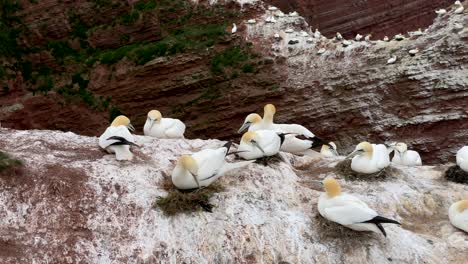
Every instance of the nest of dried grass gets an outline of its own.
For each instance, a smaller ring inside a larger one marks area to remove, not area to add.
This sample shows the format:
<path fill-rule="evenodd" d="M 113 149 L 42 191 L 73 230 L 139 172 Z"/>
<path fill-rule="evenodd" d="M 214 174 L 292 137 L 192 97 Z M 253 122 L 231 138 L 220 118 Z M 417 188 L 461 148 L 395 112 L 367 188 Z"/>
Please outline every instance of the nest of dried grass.
<path fill-rule="evenodd" d="M 158 208 L 162 210 L 165 215 L 172 216 L 181 213 L 190 213 L 202 210 L 208 212 L 212 212 L 213 206 L 210 202 L 211 197 L 216 193 L 224 191 L 226 189 L 220 184 L 216 182 L 209 186 L 204 188 L 187 191 L 183 190 L 179 190 L 173 187 L 169 190 L 166 197 L 158 196 L 153 204 L 153 208 Z"/>
<path fill-rule="evenodd" d="M 351 248 L 356 245 L 357 241 L 362 242 L 366 240 L 373 239 L 375 238 L 375 234 L 372 232 L 360 232 L 353 230 L 341 225 L 326 219 L 317 213 L 313 219 L 314 221 L 314 230 L 316 230 L 319 240 L 323 241 L 328 240 L 333 240 L 340 241 L 341 247 L 345 247 L 347 246 Z"/>
<path fill-rule="evenodd" d="M 388 177 L 392 177 L 392 176 L 399 171 L 396 168 L 389 166 L 378 172 L 370 174 L 365 174 L 356 172 L 351 169 L 351 159 L 346 159 L 339 162 L 335 167 L 335 173 L 343 177 L 347 180 L 354 180 L 375 181 L 379 181 L 387 179 Z"/>
<path fill-rule="evenodd" d="M 468 172 L 463 171 L 458 165 L 454 165 L 454 166 L 449 167 L 445 173 L 445 178 L 449 181 L 455 182 L 457 183 L 468 184 Z"/>

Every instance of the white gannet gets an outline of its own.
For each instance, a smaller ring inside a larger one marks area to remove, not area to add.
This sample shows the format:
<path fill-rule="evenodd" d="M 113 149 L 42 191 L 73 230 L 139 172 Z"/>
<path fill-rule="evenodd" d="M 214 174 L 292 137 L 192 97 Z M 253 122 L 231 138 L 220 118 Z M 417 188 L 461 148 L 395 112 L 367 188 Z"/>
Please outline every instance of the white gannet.
<path fill-rule="evenodd" d="M 419 49 L 417 48 L 413 49 L 412 49 L 408 51 L 411 56 L 415 56 L 419 51 Z"/>
<path fill-rule="evenodd" d="M 451 205 L 448 212 L 450 221 L 452 225 L 466 232 L 468 232 L 468 200 L 462 200 L 457 202 L 456 202 Z"/>
<path fill-rule="evenodd" d="M 232 28 L 231 33 L 234 34 L 237 32 L 237 27 L 235 23 L 234 22 Z"/>
<path fill-rule="evenodd" d="M 302 136 L 297 136 L 294 134 L 284 134 L 284 141 L 281 146 L 280 151 L 287 152 L 295 155 L 299 155 L 301 156 L 305 155 L 312 156 L 316 156 L 319 154 L 313 149 L 322 145 L 323 141 L 317 137 L 311 138 L 305 138 Z"/>
<path fill-rule="evenodd" d="M 363 36 L 358 33 L 355 37 L 356 42 L 357 41 L 360 41 L 361 40 Z"/>
<path fill-rule="evenodd" d="M 423 33 L 421 29 L 422 28 L 418 28 L 418 30 L 413 32 L 412 33 L 413 36 L 419 36 L 423 35 Z"/>
<path fill-rule="evenodd" d="M 383 39 L 383 41 L 388 42 L 389 40 L 388 36 L 385 36 Z"/>
<path fill-rule="evenodd" d="M 321 38 L 321 34 L 317 28 L 314 33 L 314 38 L 320 39 Z"/>
<path fill-rule="evenodd" d="M 369 42 L 372 35 L 373 34 L 368 34 L 367 36 L 366 34 L 365 41 Z"/>
<path fill-rule="evenodd" d="M 261 158 L 275 155 L 279 153 L 282 144 L 284 140 L 284 135 L 283 135 L 271 130 L 260 130 L 256 131 L 248 131 L 242 136 L 240 144 L 237 150 L 240 157 L 244 159 L 249 160 Z"/>
<path fill-rule="evenodd" d="M 279 38 L 280 40 L 280 35 L 277 33 L 275 33 L 274 36 L 274 38 L 278 40 Z"/>
<path fill-rule="evenodd" d="M 393 146 L 394 151 L 395 149 L 395 154 L 392 160 L 392 163 L 400 165 L 411 166 L 420 166 L 422 165 L 422 161 L 420 156 L 419 153 L 413 150 L 408 150 L 407 145 L 404 143 L 400 142 Z"/>
<path fill-rule="evenodd" d="M 295 31 L 293 29 L 289 28 L 288 27 L 285 31 L 285 33 L 292 33 Z"/>
<path fill-rule="evenodd" d="M 246 166 L 254 161 L 245 161 L 234 163 L 227 163 L 225 158 L 229 151 L 232 142 L 229 142 L 222 147 L 215 149 L 205 149 L 190 155 L 182 155 L 179 159 L 172 173 L 172 181 L 176 188 L 184 190 L 209 186 L 210 184 L 230 170 Z"/>
<path fill-rule="evenodd" d="M 276 11 L 274 15 L 278 17 L 284 17 L 285 15 L 282 11 L 278 10 L 279 11 Z"/>
<path fill-rule="evenodd" d="M 455 4 L 457 6 L 454 12 L 455 14 L 459 14 L 463 13 L 464 9 L 464 7 L 461 3 L 460 1 L 456 1 Z"/>
<path fill-rule="evenodd" d="M 276 23 L 276 18 L 275 20 L 274 16 L 268 16 L 265 21 L 267 23 Z"/>
<path fill-rule="evenodd" d="M 384 223 L 400 224 L 400 222 L 380 216 L 365 203 L 358 198 L 352 195 L 346 193 L 342 193 L 340 184 L 333 177 L 327 177 L 323 182 L 325 193 L 321 194 L 318 201 L 318 210 L 321 216 L 322 216 L 328 220 L 339 224 L 356 231 L 370 231 L 378 233 L 381 232 L 386 238 L 386 232 L 382 225 Z"/>
<path fill-rule="evenodd" d="M 457 164 L 463 171 L 468 172 L 468 146 L 464 146 L 459 150 L 457 151 L 456 158 L 456 162 Z"/>
<path fill-rule="evenodd" d="M 268 9 L 270 11 L 276 11 L 279 9 L 277 7 L 273 6 L 269 6 Z"/>
<path fill-rule="evenodd" d="M 396 62 L 397 58 L 397 56 L 396 55 L 392 55 L 392 57 L 387 60 L 387 64 L 392 64 Z"/>
<path fill-rule="evenodd" d="M 125 116 L 121 115 L 116 117 L 111 124 L 99 138 L 99 146 L 104 149 L 109 153 L 115 153 L 117 160 L 133 160 L 133 155 L 130 151 L 130 145 L 136 145 L 134 136 L 131 134 L 129 130 L 134 131 L 134 127 L 131 125 L 130 120 Z"/>
<path fill-rule="evenodd" d="M 347 40 L 343 40 L 342 43 L 343 46 L 346 47 L 352 44 L 351 41 Z"/>
<path fill-rule="evenodd" d="M 338 32 L 336 34 L 336 39 L 339 40 L 343 40 L 343 39 L 342 35 Z"/>
<path fill-rule="evenodd" d="M 147 116 L 147 119 L 144 126 L 144 135 L 159 138 L 184 138 L 184 134 L 186 127 L 184 123 L 178 119 L 167 118 L 163 118 L 160 112 L 156 110 L 150 110 Z"/>
<path fill-rule="evenodd" d="M 314 41 L 315 40 L 311 37 L 310 37 L 306 39 L 306 42 L 309 43 L 313 43 Z"/>
<path fill-rule="evenodd" d="M 330 142 L 327 144 L 323 144 L 320 152 L 322 156 L 327 157 L 334 157 L 339 156 L 339 155 L 337 151 L 337 147 L 335 143 L 334 142 Z"/>
<path fill-rule="evenodd" d="M 398 34 L 394 36 L 394 39 L 398 41 L 404 40 L 405 39 L 404 35 L 400 34 Z"/>
<path fill-rule="evenodd" d="M 295 10 L 294 12 L 290 12 L 289 15 L 291 17 L 295 17 L 299 15 Z"/>
<path fill-rule="evenodd" d="M 435 13 L 439 15 L 443 15 L 446 14 L 447 11 L 444 9 L 438 9 L 440 10 L 436 10 Z"/>
<path fill-rule="evenodd" d="M 264 114 L 262 120 L 262 129 L 270 130 L 274 130 L 278 132 L 291 134 L 302 135 L 306 138 L 312 138 L 316 136 L 313 133 L 302 125 L 294 124 L 276 124 L 273 122 L 276 111 L 276 107 L 272 104 L 268 104 L 264 106 Z"/>
<path fill-rule="evenodd" d="M 262 120 L 261 116 L 255 113 L 250 113 L 245 119 L 243 124 L 238 131 L 238 133 L 240 133 L 244 131 L 246 129 L 248 129 L 248 131 L 253 131 L 262 130 L 263 128 Z"/>
<path fill-rule="evenodd" d="M 352 170 L 359 173 L 370 174 L 375 173 L 380 171 L 389 165 L 390 161 L 387 149 L 385 145 L 381 144 L 371 144 L 368 142 L 362 142 L 357 145 L 355 149 L 347 158 L 352 158 L 351 167 Z"/>
<path fill-rule="evenodd" d="M 256 22 L 256 20 L 254 19 L 249 19 L 248 21 L 247 19 L 247 24 L 255 24 Z"/>
<path fill-rule="evenodd" d="M 310 35 L 308 33 L 304 31 L 300 31 L 300 36 L 303 37 L 307 37 Z"/>
<path fill-rule="evenodd" d="M 324 53 L 326 50 L 325 48 L 322 48 L 318 50 L 317 53 L 318 55 L 319 53 L 319 55 Z"/>

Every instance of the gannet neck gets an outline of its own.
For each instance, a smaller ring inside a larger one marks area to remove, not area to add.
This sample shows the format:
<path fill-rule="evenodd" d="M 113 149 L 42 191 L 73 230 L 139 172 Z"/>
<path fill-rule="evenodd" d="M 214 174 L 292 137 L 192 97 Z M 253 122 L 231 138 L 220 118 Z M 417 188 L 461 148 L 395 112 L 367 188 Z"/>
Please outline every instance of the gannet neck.
<path fill-rule="evenodd" d="M 337 181 L 333 178 L 331 177 L 327 177 L 323 182 L 326 193 L 329 198 L 333 198 L 340 195 L 341 193 L 341 187 Z"/>
<path fill-rule="evenodd" d="M 273 122 L 275 112 L 276 114 L 276 109 L 274 105 L 272 104 L 266 104 L 264 108 L 264 113 L 263 120 L 265 123 L 272 124 Z"/>
<path fill-rule="evenodd" d="M 194 175 L 196 175 L 198 171 L 198 167 L 197 163 L 193 157 L 189 155 L 183 155 L 179 158 L 179 162 L 182 166 L 184 168 Z"/>
<path fill-rule="evenodd" d="M 458 202 L 457 201 L 456 209 L 457 207 L 457 211 L 461 213 L 468 209 L 468 200 L 462 200 Z"/>
<path fill-rule="evenodd" d="M 129 126 L 130 124 L 130 119 L 127 117 L 123 115 L 120 115 L 115 118 L 111 124 L 111 126 L 116 127 L 121 125 L 125 126 Z"/>

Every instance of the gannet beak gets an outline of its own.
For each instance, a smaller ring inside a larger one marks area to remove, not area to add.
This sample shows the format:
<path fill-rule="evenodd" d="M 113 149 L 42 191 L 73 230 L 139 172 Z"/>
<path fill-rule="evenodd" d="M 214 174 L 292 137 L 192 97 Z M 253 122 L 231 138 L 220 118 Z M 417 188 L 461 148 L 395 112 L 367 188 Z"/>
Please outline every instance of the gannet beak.
<path fill-rule="evenodd" d="M 265 154 L 265 152 L 261 147 L 256 141 L 252 141 L 252 144 L 260 150 L 261 150 L 262 153 Z"/>
<path fill-rule="evenodd" d="M 345 158 L 348 159 L 352 158 L 360 153 L 360 150 L 356 150 L 354 151 Z"/>
<path fill-rule="evenodd" d="M 245 122 L 240 128 L 238 131 L 238 133 L 240 133 L 249 128 L 251 124 L 250 122 Z"/>
<path fill-rule="evenodd" d="M 150 130 L 154 124 L 155 120 L 150 118 Z"/>
<path fill-rule="evenodd" d="M 132 124 L 128 124 L 128 126 L 127 126 L 130 131 L 133 132 L 135 131 L 135 129 Z"/>

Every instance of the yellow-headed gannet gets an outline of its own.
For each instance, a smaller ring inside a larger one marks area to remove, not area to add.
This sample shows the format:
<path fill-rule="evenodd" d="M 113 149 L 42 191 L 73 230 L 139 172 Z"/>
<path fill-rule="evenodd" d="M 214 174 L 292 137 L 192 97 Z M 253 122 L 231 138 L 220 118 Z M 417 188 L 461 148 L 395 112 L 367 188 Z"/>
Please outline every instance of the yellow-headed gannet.
<path fill-rule="evenodd" d="M 392 163 L 400 165 L 411 166 L 420 166 L 422 165 L 422 161 L 420 156 L 419 153 L 413 150 L 408 150 L 407 145 L 404 143 L 400 142 L 393 146 L 393 147 L 395 151 L 395 154 L 392 160 Z"/>
<path fill-rule="evenodd" d="M 464 146 L 459 150 L 458 151 L 456 155 L 456 162 L 457 164 L 463 171 L 468 172 L 468 146 Z"/>
<path fill-rule="evenodd" d="M 163 118 L 160 112 L 156 110 L 152 110 L 148 113 L 146 122 L 144 126 L 144 135 L 159 138 L 184 138 L 184 133 L 186 128 L 185 124 L 181 121 L 177 119 L 167 118 Z"/>
<path fill-rule="evenodd" d="M 361 40 L 363 36 L 358 33 L 355 37 L 356 42 L 357 41 L 360 41 Z"/>
<path fill-rule="evenodd" d="M 324 188 L 326 192 L 319 197 L 318 204 L 318 209 L 321 216 L 331 221 L 357 231 L 370 231 L 378 233 L 381 232 L 385 236 L 387 235 L 382 225 L 384 223 L 400 224 L 400 222 L 380 216 L 365 203 L 358 198 L 349 194 L 342 193 L 340 184 L 332 177 L 328 177 L 323 182 Z"/>
<path fill-rule="evenodd" d="M 222 147 L 215 149 L 205 149 L 190 155 L 182 155 L 179 159 L 172 173 L 172 181 L 176 188 L 183 190 L 193 189 L 208 186 L 217 179 L 226 173 L 227 171 L 245 166 L 253 162 L 254 161 L 246 161 L 234 163 L 227 163 L 225 158 L 229 151 L 232 142 L 229 142 Z"/>
<path fill-rule="evenodd" d="M 435 13 L 439 15 L 443 15 L 447 13 L 448 12 L 444 9 L 438 9 L 440 10 L 436 10 Z"/>
<path fill-rule="evenodd" d="M 461 3 L 460 1 L 456 1 L 455 4 L 456 9 L 455 9 L 454 13 L 456 14 L 460 14 L 463 13 L 464 9 L 464 7 Z"/>
<path fill-rule="evenodd" d="M 327 144 L 323 144 L 320 152 L 322 156 L 327 157 L 335 157 L 339 156 L 339 155 L 337 151 L 337 147 L 335 143 L 334 142 L 330 142 Z"/>
<path fill-rule="evenodd" d="M 362 142 L 357 145 L 355 149 L 347 158 L 352 158 L 351 167 L 352 170 L 359 173 L 370 174 L 375 173 L 387 167 L 390 163 L 388 152 L 386 146 L 382 144 L 371 144 L 367 142 Z"/>
<path fill-rule="evenodd" d="M 468 232 L 468 200 L 462 200 L 452 204 L 449 209 L 449 218 L 452 225 L 466 232 Z"/>
<path fill-rule="evenodd" d="M 397 58 L 397 56 L 396 55 L 392 55 L 392 57 L 387 60 L 387 64 L 392 64 L 396 62 Z"/>
<path fill-rule="evenodd" d="M 247 129 L 250 131 L 262 130 L 263 128 L 262 120 L 261 116 L 255 113 L 251 113 L 253 114 L 250 114 L 246 117 L 244 122 L 240 129 L 239 128 L 238 133 L 240 133 Z"/>
<path fill-rule="evenodd" d="M 279 153 L 281 145 L 284 141 L 284 135 L 271 130 L 259 130 L 257 131 L 251 131 L 247 132 L 242 136 L 240 144 L 237 150 L 240 157 L 247 160 L 252 160 L 275 155 Z"/>
<path fill-rule="evenodd" d="M 234 22 L 232 28 L 231 33 L 234 34 L 237 32 L 237 27 L 235 23 Z"/>
<path fill-rule="evenodd" d="M 104 149 L 109 153 L 115 153 L 117 160 L 132 160 L 133 155 L 130 151 L 130 145 L 136 145 L 134 136 L 130 132 L 129 130 L 134 131 L 134 127 L 131 125 L 130 120 L 125 116 L 121 115 L 116 117 L 111 124 L 99 138 L 99 146 Z"/>
<path fill-rule="evenodd" d="M 300 135 L 302 135 L 307 138 L 312 138 L 316 136 L 313 133 L 302 125 L 294 124 L 276 124 L 273 122 L 274 116 L 276 112 L 276 107 L 272 104 L 268 104 L 264 106 L 264 114 L 262 120 L 262 129 L 273 130 L 279 132 Z"/>

